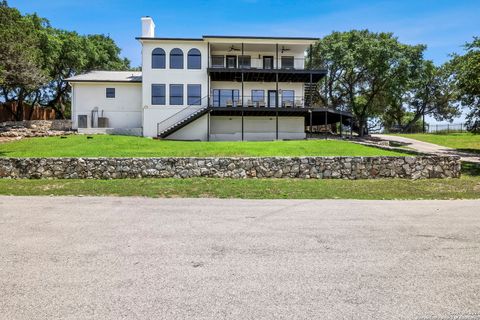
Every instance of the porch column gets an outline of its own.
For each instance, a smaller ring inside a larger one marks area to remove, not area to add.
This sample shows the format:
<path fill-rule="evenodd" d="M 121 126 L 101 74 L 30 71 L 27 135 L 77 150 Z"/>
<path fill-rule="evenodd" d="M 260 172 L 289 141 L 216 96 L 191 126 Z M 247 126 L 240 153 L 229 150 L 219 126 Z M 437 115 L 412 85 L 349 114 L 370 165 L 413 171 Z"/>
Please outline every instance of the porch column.
<path fill-rule="evenodd" d="M 207 74 L 207 106 L 210 107 L 210 75 L 208 71 Z M 210 69 L 210 44 L 208 41 L 207 46 L 207 71 L 209 67 Z"/>
<path fill-rule="evenodd" d="M 207 141 L 210 141 L 210 110 L 207 114 Z"/>
<path fill-rule="evenodd" d="M 241 136 L 243 142 L 244 140 L 244 112 L 242 109 L 241 114 Z"/>
<path fill-rule="evenodd" d="M 275 69 L 279 69 L 278 58 L 278 50 L 279 52 L 278 46 L 278 42 L 276 45 L 276 64 Z"/>
<path fill-rule="evenodd" d="M 342 137 L 342 131 L 343 127 L 342 118 L 342 113 L 341 113 L 340 114 L 340 124 L 339 128 L 340 132 L 340 137 Z M 340 109 L 340 113 L 341 111 Z"/>
<path fill-rule="evenodd" d="M 313 137 L 312 132 L 313 132 L 312 128 L 313 124 L 313 113 L 311 109 L 309 111 L 309 129 L 310 137 Z"/>
<path fill-rule="evenodd" d="M 328 117 L 328 111 L 325 107 L 325 120 L 324 118 L 325 122 L 325 130 L 327 130 L 328 124 L 327 115 Z M 327 131 L 325 134 L 325 138 L 327 141 Z"/>
<path fill-rule="evenodd" d="M 278 109 L 276 112 L 276 140 L 280 139 L 279 138 L 278 127 L 279 129 L 278 116 Z"/>
<path fill-rule="evenodd" d="M 279 104 L 278 106 L 279 98 L 279 94 L 278 90 L 279 92 L 278 79 L 278 73 L 274 74 L 276 75 L 276 90 L 275 103 L 275 107 L 278 108 Z"/>
<path fill-rule="evenodd" d="M 313 106 L 312 105 L 313 99 L 313 91 L 312 84 L 313 80 L 312 77 L 312 73 L 310 73 L 310 96 L 309 107 Z"/>
<path fill-rule="evenodd" d="M 243 107 L 245 105 L 244 102 L 244 81 L 243 64 L 241 67 L 242 71 L 241 72 L 241 78 L 242 84 L 241 88 L 242 92 L 242 101 L 241 106 Z M 244 44 L 242 41 L 241 47 L 242 59 L 244 59 Z"/>

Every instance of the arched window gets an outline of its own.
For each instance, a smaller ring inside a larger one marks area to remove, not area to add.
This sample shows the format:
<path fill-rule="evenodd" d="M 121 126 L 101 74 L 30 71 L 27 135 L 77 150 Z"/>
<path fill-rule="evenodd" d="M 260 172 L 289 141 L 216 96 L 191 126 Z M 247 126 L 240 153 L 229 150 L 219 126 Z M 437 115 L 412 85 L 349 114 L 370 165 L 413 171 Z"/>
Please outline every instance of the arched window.
<path fill-rule="evenodd" d="M 183 58 L 183 52 L 182 50 L 178 48 L 175 48 L 170 51 L 170 69 L 183 69 L 184 65 Z"/>
<path fill-rule="evenodd" d="M 152 69 L 165 69 L 166 65 L 166 61 L 165 52 L 163 49 L 159 48 L 155 48 L 152 52 Z"/>
<path fill-rule="evenodd" d="M 190 69 L 201 69 L 201 54 L 199 50 L 195 48 L 192 49 L 188 51 L 187 60 L 187 68 Z"/>

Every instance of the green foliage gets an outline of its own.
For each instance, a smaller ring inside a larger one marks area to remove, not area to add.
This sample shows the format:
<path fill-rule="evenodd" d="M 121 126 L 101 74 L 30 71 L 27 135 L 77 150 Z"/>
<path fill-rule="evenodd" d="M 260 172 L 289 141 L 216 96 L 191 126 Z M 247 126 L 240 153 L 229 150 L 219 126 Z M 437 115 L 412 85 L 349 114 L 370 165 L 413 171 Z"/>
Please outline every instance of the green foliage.
<path fill-rule="evenodd" d="M 467 43 L 465 46 L 466 53 L 463 55 L 454 54 L 450 63 L 449 64 L 454 73 L 456 84 L 458 91 L 458 99 L 464 106 L 468 106 L 470 108 L 470 112 L 467 116 L 467 124 L 470 130 L 477 133 L 480 132 L 480 37 L 474 37 L 474 39 L 471 43 Z"/>
<path fill-rule="evenodd" d="M 390 33 L 374 33 L 367 30 L 354 30 L 346 32 L 334 32 L 320 40 L 314 48 L 311 65 L 326 68 L 328 72 L 327 79 L 327 97 L 323 98 L 325 104 L 331 107 L 352 111 L 358 121 L 359 131 L 362 136 L 368 119 L 380 116 L 385 111 L 385 107 L 396 88 L 402 88 L 406 86 L 409 78 L 418 72 L 418 67 L 422 61 L 422 55 L 425 47 L 421 45 L 413 46 L 402 44 Z"/>
<path fill-rule="evenodd" d="M 65 117 L 65 108 L 70 105 L 69 87 L 63 80 L 68 77 L 91 70 L 127 70 L 131 67 L 129 60 L 120 58 L 120 49 L 111 38 L 103 35 L 88 35 L 84 36 L 74 32 L 53 28 L 46 19 L 41 18 L 34 14 L 22 16 L 17 9 L 9 7 L 3 0 L 0 4 L 0 38 L 2 42 L 0 49 L 0 90 L 4 101 L 16 101 L 20 105 L 27 102 L 32 105 L 37 103 L 46 107 L 51 107 L 56 110 L 59 117 Z"/>

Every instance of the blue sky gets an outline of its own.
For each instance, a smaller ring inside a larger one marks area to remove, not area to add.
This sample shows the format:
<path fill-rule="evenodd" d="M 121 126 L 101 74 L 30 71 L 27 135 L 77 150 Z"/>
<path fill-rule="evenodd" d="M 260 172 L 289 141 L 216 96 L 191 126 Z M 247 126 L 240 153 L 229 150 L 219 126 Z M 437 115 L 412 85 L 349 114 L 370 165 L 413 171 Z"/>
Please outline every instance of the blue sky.
<path fill-rule="evenodd" d="M 140 46 L 134 38 L 140 35 L 140 16 L 150 15 L 156 23 L 156 35 L 167 37 L 198 37 L 205 34 L 214 35 L 312 36 L 319 37 L 326 35 L 333 31 L 367 28 L 374 31 L 391 31 L 403 42 L 411 44 L 424 44 L 428 46 L 426 57 L 439 64 L 447 60 L 449 53 L 462 51 L 461 46 L 475 35 L 480 36 L 480 0 L 408 0 L 386 1 L 364 0 L 350 1 L 342 0 L 286 1 L 253 0 L 207 1 L 182 0 L 174 1 L 120 0 L 85 0 L 81 1 L 47 0 L 36 1 L 26 0 L 8 0 L 9 5 L 18 8 L 24 13 L 37 12 L 40 16 L 48 18 L 54 27 L 77 31 L 82 34 L 97 33 L 109 34 L 122 49 L 122 54 L 131 60 L 134 67 L 140 65 Z"/>
<path fill-rule="evenodd" d="M 164 1 L 132 0 L 8 0 L 9 5 L 18 8 L 24 13 L 37 12 L 40 16 L 48 18 L 54 27 L 75 31 L 82 34 L 101 33 L 110 35 L 122 50 L 122 55 L 130 59 L 133 66 L 139 66 L 141 62 L 141 48 L 135 37 L 140 35 L 141 29 L 140 17 L 147 15 L 154 19 L 156 26 L 156 35 L 160 37 L 199 37 L 203 35 L 309 36 L 322 37 L 333 31 L 345 31 L 353 29 L 364 29 L 393 32 L 401 42 L 412 44 L 424 44 L 428 46 L 425 56 L 438 64 L 445 62 L 453 52 L 462 53 L 462 45 L 475 35 L 480 36 L 480 0 L 402 0 L 390 1 L 368 0 L 312 0 L 282 1 L 260 0 L 201 1 L 190 0 Z M 433 119 L 427 118 L 428 123 L 436 123 Z M 465 121 L 463 116 L 454 122 Z"/>

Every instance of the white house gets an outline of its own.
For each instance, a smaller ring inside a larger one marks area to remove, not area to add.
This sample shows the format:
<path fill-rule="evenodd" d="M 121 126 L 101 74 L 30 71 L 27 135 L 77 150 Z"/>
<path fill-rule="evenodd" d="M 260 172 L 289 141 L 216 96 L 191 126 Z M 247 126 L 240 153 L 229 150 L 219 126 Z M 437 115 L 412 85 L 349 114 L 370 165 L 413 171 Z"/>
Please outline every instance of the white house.
<path fill-rule="evenodd" d="M 74 129 L 86 132 L 114 132 L 180 140 L 248 140 L 305 139 L 305 126 L 331 123 L 342 121 L 342 113 L 315 107 L 310 103 L 317 84 L 325 75 L 325 70 L 307 68 L 306 51 L 318 40 L 313 38 L 229 36 L 204 36 L 200 38 L 173 38 L 155 37 L 153 19 L 145 16 L 142 20 L 142 36 L 137 38 L 142 45 L 142 72 L 120 72 L 94 71 L 67 79 L 72 87 L 72 120 Z M 343 114 L 345 120 L 349 114 Z"/>

